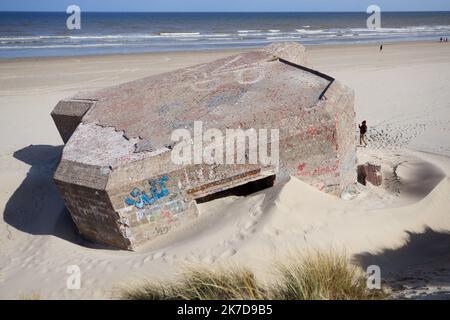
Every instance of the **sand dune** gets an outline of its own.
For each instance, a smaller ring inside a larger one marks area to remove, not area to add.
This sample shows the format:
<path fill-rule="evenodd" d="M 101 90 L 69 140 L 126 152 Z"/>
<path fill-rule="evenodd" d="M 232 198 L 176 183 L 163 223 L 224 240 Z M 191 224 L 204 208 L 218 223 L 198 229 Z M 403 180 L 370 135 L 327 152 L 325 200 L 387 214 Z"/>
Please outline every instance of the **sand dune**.
<path fill-rule="evenodd" d="M 2 143 L 0 147 L 0 205 L 4 214 L 0 226 L 0 298 L 14 298 L 22 294 L 38 293 L 45 298 L 117 298 L 117 288 L 139 280 L 170 277 L 180 266 L 191 263 L 215 266 L 222 264 L 238 263 L 250 266 L 259 277 L 270 277 L 270 267 L 275 259 L 293 250 L 330 249 L 345 251 L 364 268 L 371 264 L 380 265 L 383 278 L 396 288 L 396 297 L 429 298 L 447 298 L 450 291 L 450 163 L 448 149 L 450 145 L 450 92 L 446 87 L 449 82 L 450 50 L 450 46 L 428 43 L 388 45 L 381 57 L 376 47 L 364 46 L 313 48 L 310 53 L 313 63 L 322 70 L 334 74 L 357 91 L 357 120 L 369 119 L 370 141 L 369 148 L 358 148 L 358 162 L 371 161 L 382 165 L 384 179 L 382 187 L 358 185 L 358 191 L 352 199 L 343 200 L 324 194 L 294 178 L 286 183 L 247 197 L 227 197 L 200 205 L 201 216 L 198 220 L 175 235 L 167 236 L 135 252 L 113 250 L 85 242 L 78 235 L 52 181 L 52 174 L 61 153 L 61 141 L 49 115 L 57 101 L 80 90 L 101 87 L 230 54 L 226 52 L 194 54 L 143 55 L 42 59 L 36 63 L 30 60 L 0 62 L 0 103 Z M 67 269 L 69 265 L 79 265 L 83 283 L 80 290 L 66 289 Z"/>

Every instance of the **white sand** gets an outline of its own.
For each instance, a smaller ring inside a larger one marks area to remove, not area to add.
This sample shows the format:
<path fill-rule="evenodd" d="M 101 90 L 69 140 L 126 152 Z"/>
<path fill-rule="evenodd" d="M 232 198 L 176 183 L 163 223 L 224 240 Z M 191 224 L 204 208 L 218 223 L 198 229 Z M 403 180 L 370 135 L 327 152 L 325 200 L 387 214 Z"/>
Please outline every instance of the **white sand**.
<path fill-rule="evenodd" d="M 261 277 L 266 277 L 274 260 L 293 250 L 326 249 L 344 250 L 362 266 L 377 264 L 382 267 L 382 276 L 399 289 L 396 297 L 450 298 L 450 89 L 450 46 L 446 44 L 424 43 L 385 45 L 385 51 L 380 54 L 375 46 L 324 47 L 309 49 L 310 59 L 315 67 L 334 76 L 356 90 L 357 121 L 368 120 L 370 147 L 358 149 L 358 162 L 363 163 L 369 160 L 383 165 L 384 182 L 382 187 L 358 186 L 359 195 L 348 201 L 323 194 L 294 178 L 287 183 L 245 198 L 229 197 L 200 205 L 201 215 L 196 224 L 173 236 L 167 237 L 136 252 L 128 252 L 95 248 L 79 238 L 52 181 L 52 173 L 57 163 L 62 143 L 49 114 L 59 100 L 82 90 L 99 88 L 225 56 L 231 52 L 185 53 L 0 61 L 0 207 L 4 217 L 0 223 L 0 298 L 17 298 L 22 294 L 38 293 L 45 299 L 117 298 L 117 288 L 144 278 L 153 279 L 171 276 L 179 267 L 188 263 L 220 264 L 239 263 L 249 266 Z M 67 269 L 69 265 L 79 265 L 83 283 L 80 290 L 66 289 Z"/>

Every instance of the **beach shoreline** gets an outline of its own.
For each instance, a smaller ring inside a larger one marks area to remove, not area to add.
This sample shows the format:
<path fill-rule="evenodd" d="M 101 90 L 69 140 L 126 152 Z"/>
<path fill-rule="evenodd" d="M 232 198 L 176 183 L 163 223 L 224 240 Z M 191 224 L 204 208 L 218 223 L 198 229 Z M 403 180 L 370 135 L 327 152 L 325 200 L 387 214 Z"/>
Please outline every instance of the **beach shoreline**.
<path fill-rule="evenodd" d="M 91 58 L 107 57 L 114 58 L 127 56 L 136 57 L 140 57 L 166 55 L 206 54 L 228 53 L 231 55 L 237 53 L 261 49 L 266 45 L 262 45 L 257 47 L 244 47 L 216 49 L 218 48 L 210 49 L 176 50 L 145 52 L 112 53 L 108 54 L 101 53 L 97 54 L 64 55 L 27 57 L 0 57 L 0 63 L 5 62 L 34 61 L 46 61 L 55 59 L 86 58 L 93 57 Z M 435 40 L 423 40 L 411 41 L 407 40 L 401 41 L 383 41 L 371 43 L 347 43 L 325 44 L 306 44 L 305 47 L 309 50 L 313 50 L 339 48 L 379 47 L 381 45 L 390 46 L 388 45 L 400 46 L 423 45 L 436 43 L 440 43 L 438 38 Z"/>

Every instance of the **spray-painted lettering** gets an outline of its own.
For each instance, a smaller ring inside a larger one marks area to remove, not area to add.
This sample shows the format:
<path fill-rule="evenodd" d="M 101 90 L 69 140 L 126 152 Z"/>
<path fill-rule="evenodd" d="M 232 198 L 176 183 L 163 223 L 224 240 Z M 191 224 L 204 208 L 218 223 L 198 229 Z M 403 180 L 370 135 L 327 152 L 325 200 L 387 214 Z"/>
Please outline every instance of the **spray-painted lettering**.
<path fill-rule="evenodd" d="M 149 180 L 150 188 L 150 196 L 146 191 L 142 191 L 138 188 L 134 188 L 130 193 L 131 197 L 126 197 L 124 202 L 128 205 L 132 205 L 139 209 L 143 209 L 144 207 L 149 206 L 156 202 L 158 200 L 169 195 L 169 191 L 166 186 L 166 182 L 168 181 L 168 176 L 163 176 L 162 178 L 154 180 Z M 159 191 L 157 190 L 159 185 Z"/>

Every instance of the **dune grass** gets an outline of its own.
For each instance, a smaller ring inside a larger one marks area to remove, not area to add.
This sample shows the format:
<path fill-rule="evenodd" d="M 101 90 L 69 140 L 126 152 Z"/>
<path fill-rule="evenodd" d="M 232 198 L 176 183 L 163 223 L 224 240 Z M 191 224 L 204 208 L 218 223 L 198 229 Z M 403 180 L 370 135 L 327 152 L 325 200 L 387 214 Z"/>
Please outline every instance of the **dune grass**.
<path fill-rule="evenodd" d="M 383 290 L 369 290 L 366 285 L 366 278 L 359 269 L 351 264 L 345 255 L 338 255 L 317 252 L 304 255 L 295 254 L 282 262 L 275 263 L 274 280 L 270 283 L 265 284 L 258 282 L 254 274 L 248 268 L 236 267 L 221 268 L 214 270 L 203 267 L 190 267 L 185 269 L 176 280 L 164 282 L 148 282 L 133 288 L 122 290 L 121 295 L 122 299 L 137 300 L 358 300 L 381 299 L 388 297 Z"/>
<path fill-rule="evenodd" d="M 34 293 L 34 292 L 30 294 L 25 294 L 23 293 L 19 294 L 18 299 L 19 300 L 43 300 L 43 296 L 39 293 Z"/>
<path fill-rule="evenodd" d="M 276 268 L 276 273 L 278 281 L 273 285 L 270 291 L 270 298 L 282 300 L 357 300 L 380 299 L 385 298 L 386 294 L 380 290 L 371 290 L 367 288 L 365 276 L 359 268 L 351 264 L 345 255 L 336 255 L 332 253 L 315 252 L 304 255 L 294 255 L 290 257 L 284 263 L 277 263 Z"/>
<path fill-rule="evenodd" d="M 179 281 L 164 282 L 146 283 L 139 287 L 123 291 L 122 297 L 125 299 L 138 300 L 242 300 L 260 300 L 265 298 L 265 291 L 259 286 L 253 273 L 247 269 L 235 267 L 231 268 L 224 268 L 213 271 L 203 267 L 199 268 L 190 267 L 184 269 Z"/>

